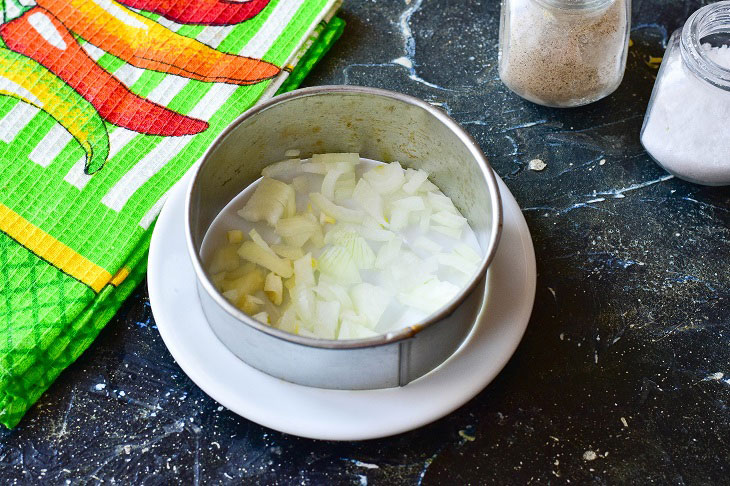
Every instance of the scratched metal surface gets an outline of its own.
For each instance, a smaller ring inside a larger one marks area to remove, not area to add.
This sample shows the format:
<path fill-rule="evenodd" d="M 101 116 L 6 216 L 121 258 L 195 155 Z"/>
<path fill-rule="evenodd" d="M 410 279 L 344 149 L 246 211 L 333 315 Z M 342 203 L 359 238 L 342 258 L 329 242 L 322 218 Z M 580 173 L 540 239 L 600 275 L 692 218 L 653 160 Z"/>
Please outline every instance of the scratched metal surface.
<path fill-rule="evenodd" d="M 250 484 L 458 484 L 595 483 L 728 484 L 730 471 L 730 271 L 730 191 L 694 186 L 672 178 L 652 163 L 640 147 L 638 134 L 656 70 L 652 57 L 660 56 L 668 34 L 704 1 L 637 0 L 633 10 L 633 40 L 625 82 L 612 97 L 589 107 L 567 111 L 540 108 L 516 98 L 500 84 L 496 72 L 498 1 L 347 1 L 348 31 L 307 83 L 350 83 L 388 88 L 419 96 L 443 107 L 477 138 L 498 173 L 504 178 L 524 210 L 535 241 L 539 274 L 535 311 L 523 343 L 505 370 L 488 388 L 460 410 L 429 426 L 397 437 L 363 443 L 333 443 L 305 440 L 274 432 L 235 416 L 204 395 L 180 370 L 166 350 L 154 325 L 144 285 L 137 291 L 88 352 L 59 379 L 15 431 L 0 431 L 0 474 L 4 484 L 122 483 L 126 484 L 223 483 L 233 479 Z M 528 162 L 538 157 L 548 165 L 542 172 L 528 169 Z"/>

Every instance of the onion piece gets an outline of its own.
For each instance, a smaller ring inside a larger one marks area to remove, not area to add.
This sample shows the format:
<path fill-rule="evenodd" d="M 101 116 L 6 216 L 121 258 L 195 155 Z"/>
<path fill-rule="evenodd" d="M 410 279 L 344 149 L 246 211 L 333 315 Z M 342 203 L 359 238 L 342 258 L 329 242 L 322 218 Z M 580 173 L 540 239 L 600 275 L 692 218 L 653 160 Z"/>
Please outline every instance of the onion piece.
<path fill-rule="evenodd" d="M 424 210 L 426 206 L 425 205 L 422 197 L 418 196 L 408 196 L 410 197 L 401 198 L 396 200 L 391 203 L 390 224 L 390 229 L 394 231 L 398 231 L 403 229 L 409 225 L 409 217 L 412 212 Z"/>
<path fill-rule="evenodd" d="M 435 256 L 439 264 L 452 268 L 459 271 L 468 276 L 471 276 L 477 268 L 479 266 L 473 262 L 454 252 L 450 253 L 442 253 Z"/>
<path fill-rule="evenodd" d="M 356 311 L 367 318 L 368 325 L 372 330 L 377 326 L 383 314 L 392 300 L 392 294 L 388 291 L 380 287 L 365 282 L 354 286 L 350 291 L 350 295 L 354 304 Z"/>
<path fill-rule="evenodd" d="M 380 194 L 372 187 L 368 181 L 364 179 L 360 179 L 357 183 L 352 194 L 352 198 L 359 204 L 362 209 L 381 225 L 387 225 L 384 215 L 383 208 L 383 200 Z"/>
<path fill-rule="evenodd" d="M 274 305 L 281 305 L 283 298 L 283 285 L 282 278 L 271 271 L 266 277 L 263 289 L 266 295 L 269 299 Z"/>
<path fill-rule="evenodd" d="M 359 210 L 354 210 L 341 206 L 337 205 L 325 197 L 320 193 L 310 193 L 309 196 L 313 204 L 321 211 L 338 221 L 354 223 L 360 223 L 364 218 L 363 212 Z"/>
<path fill-rule="evenodd" d="M 335 185 L 334 201 L 339 204 L 348 199 L 352 198 L 354 190 L 356 186 L 356 176 L 354 172 L 350 172 L 342 175 L 337 181 Z"/>
<path fill-rule="evenodd" d="M 457 240 L 461 238 L 462 232 L 462 228 L 455 228 L 439 225 L 431 225 L 431 230 L 435 231 Z"/>
<path fill-rule="evenodd" d="M 341 284 L 349 284 L 361 282 L 361 278 L 356 264 L 350 251 L 339 245 L 333 245 L 323 251 L 318 260 L 318 268 L 322 273 L 327 274 Z"/>
<path fill-rule="evenodd" d="M 329 165 L 339 163 L 347 163 L 354 169 L 360 162 L 360 153 L 325 153 L 323 154 L 313 154 L 311 160 L 315 163 L 321 163 Z"/>
<path fill-rule="evenodd" d="M 393 162 L 388 164 L 380 165 L 370 170 L 363 174 L 363 178 L 367 180 L 375 190 L 382 194 L 390 194 L 401 188 L 405 181 L 405 174 L 403 169 L 398 162 Z"/>
<path fill-rule="evenodd" d="M 427 194 L 427 200 L 434 212 L 447 211 L 452 213 L 459 214 L 451 199 L 443 194 L 431 192 Z"/>
<path fill-rule="evenodd" d="M 342 227 L 330 230 L 325 236 L 324 241 L 325 244 L 329 243 L 344 247 L 351 255 L 358 269 L 372 269 L 376 258 L 374 253 L 364 238 L 354 231 Z"/>
<path fill-rule="evenodd" d="M 381 224 L 371 217 L 366 217 L 363 222 L 362 226 L 357 227 L 353 225 L 352 227 L 357 229 L 364 238 L 371 241 L 381 242 L 385 242 L 389 241 L 395 237 L 395 233 L 382 227 Z"/>
<path fill-rule="evenodd" d="M 259 312 L 261 307 L 264 303 L 264 301 L 250 294 L 246 294 L 239 298 L 236 305 L 239 309 L 248 315 L 253 315 Z"/>
<path fill-rule="evenodd" d="M 430 239 L 424 236 L 418 236 L 413 242 L 413 246 L 431 254 L 437 254 L 442 250 L 442 246 Z"/>
<path fill-rule="evenodd" d="M 338 301 L 330 301 L 316 300 L 316 318 L 314 324 L 314 332 L 318 337 L 326 339 L 337 339 L 337 334 L 339 321 L 340 305 Z"/>
<path fill-rule="evenodd" d="M 354 309 L 353 303 L 347 291 L 346 287 L 336 282 L 335 279 L 325 274 L 320 274 L 317 286 L 313 288 L 314 293 L 323 300 L 335 300 L 339 302 L 342 309 Z"/>
<path fill-rule="evenodd" d="M 396 259 L 391 263 L 388 269 L 392 288 L 406 291 L 418 286 L 433 278 L 438 268 L 438 263 L 430 259 L 421 259 L 412 252 L 407 250 L 403 250 L 398 254 Z"/>
<path fill-rule="evenodd" d="M 273 250 L 268 244 L 260 235 L 255 229 L 251 229 L 249 233 L 250 238 L 253 242 L 273 255 L 277 255 Z"/>
<path fill-rule="evenodd" d="M 290 290 L 290 295 L 293 307 L 296 312 L 297 317 L 310 327 L 311 327 L 311 322 L 314 316 L 316 302 L 311 288 L 300 285 L 295 285 L 293 289 Z"/>
<path fill-rule="evenodd" d="M 287 159 L 269 165 L 262 170 L 262 175 L 269 178 L 290 177 L 300 171 L 301 160 L 297 159 Z"/>
<path fill-rule="evenodd" d="M 308 213 L 304 215 L 310 222 L 313 226 L 313 231 L 310 237 L 313 244 L 316 248 L 320 248 L 324 245 L 324 241 L 322 228 L 317 219 L 312 213 Z"/>
<path fill-rule="evenodd" d="M 272 244 L 271 249 L 280 257 L 288 259 L 295 260 L 304 256 L 304 253 L 300 246 L 294 246 L 286 244 Z"/>
<path fill-rule="evenodd" d="M 238 255 L 243 259 L 261 266 L 285 278 L 289 278 L 293 273 L 291 261 L 287 259 L 281 259 L 272 251 L 264 248 L 251 241 L 245 241 L 238 250 Z"/>
<path fill-rule="evenodd" d="M 330 200 L 334 200 L 335 196 L 335 187 L 338 180 L 344 174 L 353 170 L 353 167 L 346 163 L 337 163 L 334 167 L 329 169 L 326 173 L 322 184 L 321 191 L 323 196 Z"/>
<path fill-rule="evenodd" d="M 429 180 L 425 180 L 421 185 L 419 189 L 419 192 L 423 193 L 440 192 L 439 188 Z"/>
<path fill-rule="evenodd" d="M 301 194 L 306 194 L 311 192 L 310 187 L 310 179 L 305 175 L 299 175 L 301 176 L 294 177 L 292 181 L 292 186 L 294 187 L 295 191 Z"/>
<path fill-rule="evenodd" d="M 237 244 L 242 242 L 244 237 L 243 232 L 240 230 L 229 230 L 227 233 L 227 239 L 229 243 L 233 244 Z"/>
<path fill-rule="evenodd" d="M 301 170 L 306 173 L 317 174 L 322 175 L 326 174 L 327 170 L 327 165 L 323 163 L 308 162 L 301 165 Z"/>
<path fill-rule="evenodd" d="M 269 318 L 269 314 L 266 312 L 260 312 L 250 317 L 264 324 L 269 324 L 270 322 Z"/>
<path fill-rule="evenodd" d="M 402 188 L 404 192 L 411 195 L 416 193 L 422 185 L 428 178 L 428 173 L 425 171 L 408 168 L 406 171 L 406 181 Z"/>
<path fill-rule="evenodd" d="M 233 288 L 227 291 L 223 292 L 222 291 L 222 295 L 230 302 L 235 306 L 242 294 L 240 289 Z"/>
<path fill-rule="evenodd" d="M 221 291 L 221 286 L 222 282 L 226 279 L 226 272 L 220 272 L 215 274 L 210 277 L 212 282 L 216 288 L 220 291 Z"/>
<path fill-rule="evenodd" d="M 262 271 L 256 268 L 254 270 L 234 280 L 225 280 L 221 283 L 221 287 L 224 292 L 233 289 L 239 289 L 241 294 L 252 294 L 262 289 L 264 282 L 264 275 Z"/>
<path fill-rule="evenodd" d="M 226 272 L 234 270 L 240 266 L 240 259 L 237 253 L 238 245 L 227 245 L 214 252 L 212 259 L 208 267 L 209 274 L 217 274 L 221 272 Z"/>
<path fill-rule="evenodd" d="M 398 300 L 405 305 L 409 306 L 430 314 L 437 310 L 448 302 L 459 292 L 460 288 L 455 285 L 445 281 L 441 281 L 436 278 L 433 278 L 406 292 L 402 292 L 398 294 Z"/>
<path fill-rule="evenodd" d="M 293 262 L 295 279 L 297 285 L 303 285 L 309 287 L 313 287 L 316 283 L 313 268 L 313 262 L 311 254 L 310 252 Z"/>
<path fill-rule="evenodd" d="M 429 231 L 430 227 L 430 223 L 432 212 L 430 208 L 426 208 L 425 210 L 421 212 L 419 220 L 419 229 L 424 233 Z"/>
<path fill-rule="evenodd" d="M 432 215 L 431 219 L 433 223 L 443 226 L 454 228 L 461 228 L 467 224 L 467 220 L 462 216 L 449 211 L 440 211 Z"/>
<path fill-rule="evenodd" d="M 419 211 L 425 209 L 425 204 L 423 198 L 420 196 L 410 196 L 395 200 L 391 203 L 393 207 L 400 208 L 410 212 L 413 211 Z"/>
<path fill-rule="evenodd" d="M 338 339 L 346 340 L 370 338 L 378 335 L 378 333 L 370 329 L 351 320 L 347 320 L 343 318 L 339 328 Z"/>
<path fill-rule="evenodd" d="M 390 265 L 399 255 L 403 242 L 402 238 L 398 237 L 395 237 L 382 246 L 379 251 L 375 263 L 375 268 L 384 269 Z"/>
<path fill-rule="evenodd" d="M 319 226 L 315 219 L 314 221 L 305 215 L 300 215 L 302 214 L 280 219 L 276 224 L 275 229 L 276 234 L 283 238 L 300 236 L 305 235 L 310 235 L 316 231 Z M 303 245 L 294 245 L 298 247 Z"/>
<path fill-rule="evenodd" d="M 277 221 L 281 218 L 294 191 L 293 187 L 287 184 L 272 178 L 263 177 L 258 183 L 254 192 L 244 206 L 238 213 L 241 217 L 250 222 L 256 222 L 264 220 L 271 226 L 275 225 Z"/>
<path fill-rule="evenodd" d="M 291 333 L 296 334 L 301 322 L 297 319 L 295 310 L 294 310 L 293 306 L 289 306 L 283 313 L 276 326 L 283 331 Z"/>
<path fill-rule="evenodd" d="M 482 258 L 474 249 L 469 246 L 462 243 L 459 243 L 454 246 L 454 252 L 458 254 L 468 260 L 478 265 L 481 262 Z"/>
<path fill-rule="evenodd" d="M 313 338 L 318 339 L 319 337 L 313 332 L 305 328 L 300 326 L 297 330 L 297 334 L 301 336 Z"/>

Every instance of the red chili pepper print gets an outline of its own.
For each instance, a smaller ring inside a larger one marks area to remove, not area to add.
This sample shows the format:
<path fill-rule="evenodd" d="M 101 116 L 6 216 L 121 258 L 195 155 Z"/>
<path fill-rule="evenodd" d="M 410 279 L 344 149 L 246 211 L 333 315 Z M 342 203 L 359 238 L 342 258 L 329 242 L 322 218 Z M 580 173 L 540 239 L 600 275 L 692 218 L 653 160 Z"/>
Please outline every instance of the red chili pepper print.
<path fill-rule="evenodd" d="M 186 24 L 217 25 L 216 26 L 236 24 L 250 19 L 256 16 L 269 4 L 271 0 L 140 0 L 120 0 L 120 3 L 130 7 L 157 13 L 177 23 Z"/>
<path fill-rule="evenodd" d="M 207 122 L 182 115 L 141 97 L 133 93 L 110 73 L 102 68 L 87 54 L 61 22 L 49 12 L 40 7 L 35 7 L 25 13 L 20 17 L 0 26 L 0 36 L 10 49 L 37 61 L 63 80 L 96 108 L 102 118 L 113 124 L 144 134 L 170 136 L 192 135 L 204 131 L 208 126 Z"/>

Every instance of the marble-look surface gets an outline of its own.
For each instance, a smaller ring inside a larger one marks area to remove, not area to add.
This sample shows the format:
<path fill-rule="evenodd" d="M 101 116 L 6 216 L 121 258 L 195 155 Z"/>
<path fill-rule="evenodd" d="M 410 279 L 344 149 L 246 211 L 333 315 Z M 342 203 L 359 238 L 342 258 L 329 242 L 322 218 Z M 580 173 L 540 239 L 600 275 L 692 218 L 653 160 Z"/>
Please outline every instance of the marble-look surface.
<path fill-rule="evenodd" d="M 3 484 L 26 483 L 216 484 L 231 481 L 248 484 L 566 484 L 728 484 L 730 471 L 730 192 L 724 188 L 703 188 L 674 179 L 652 163 L 640 146 L 638 134 L 665 40 L 691 12 L 708 1 L 634 0 L 632 45 L 625 80 L 615 95 L 589 107 L 566 111 L 541 108 L 515 97 L 498 81 L 496 66 L 499 4 L 496 0 L 347 1 L 342 13 L 349 25 L 342 39 L 308 80 L 308 85 L 346 83 L 388 88 L 419 96 L 445 109 L 474 135 L 521 205 L 534 236 L 539 272 L 535 310 L 524 341 L 504 371 L 486 390 L 453 414 L 423 429 L 392 438 L 361 443 L 331 443 L 300 439 L 268 430 L 226 411 L 197 388 L 174 363 L 156 330 L 143 284 L 88 352 L 57 381 L 15 431 L 0 431 L 0 474 Z M 543 171 L 529 170 L 529 161 L 538 158 L 548 165 Z"/>

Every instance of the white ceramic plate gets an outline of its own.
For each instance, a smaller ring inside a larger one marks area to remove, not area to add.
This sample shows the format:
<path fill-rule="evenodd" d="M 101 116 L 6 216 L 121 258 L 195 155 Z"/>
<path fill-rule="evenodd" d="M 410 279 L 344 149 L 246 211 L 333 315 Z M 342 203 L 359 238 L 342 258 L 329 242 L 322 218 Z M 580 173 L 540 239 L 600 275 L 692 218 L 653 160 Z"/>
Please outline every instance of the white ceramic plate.
<path fill-rule="evenodd" d="M 471 399 L 493 380 L 515 351 L 525 331 L 534 302 L 536 279 L 534 250 L 528 228 L 516 201 L 503 182 L 499 180 L 504 209 L 504 229 L 498 251 L 489 269 L 485 304 L 487 311 L 480 314 L 479 321 L 463 345 L 443 364 L 425 376 L 400 388 L 358 391 L 327 390 L 296 385 L 265 374 L 247 365 L 231 353 L 217 338 L 207 324 L 198 300 L 193 269 L 188 258 L 184 234 L 184 194 L 189 181 L 187 176 L 173 190 L 159 217 L 152 238 L 149 256 L 148 285 L 151 306 L 160 334 L 173 357 L 184 371 L 201 389 L 228 409 L 259 424 L 284 432 L 304 437 L 327 440 L 362 440 L 389 436 L 417 428 L 445 416 Z"/>

